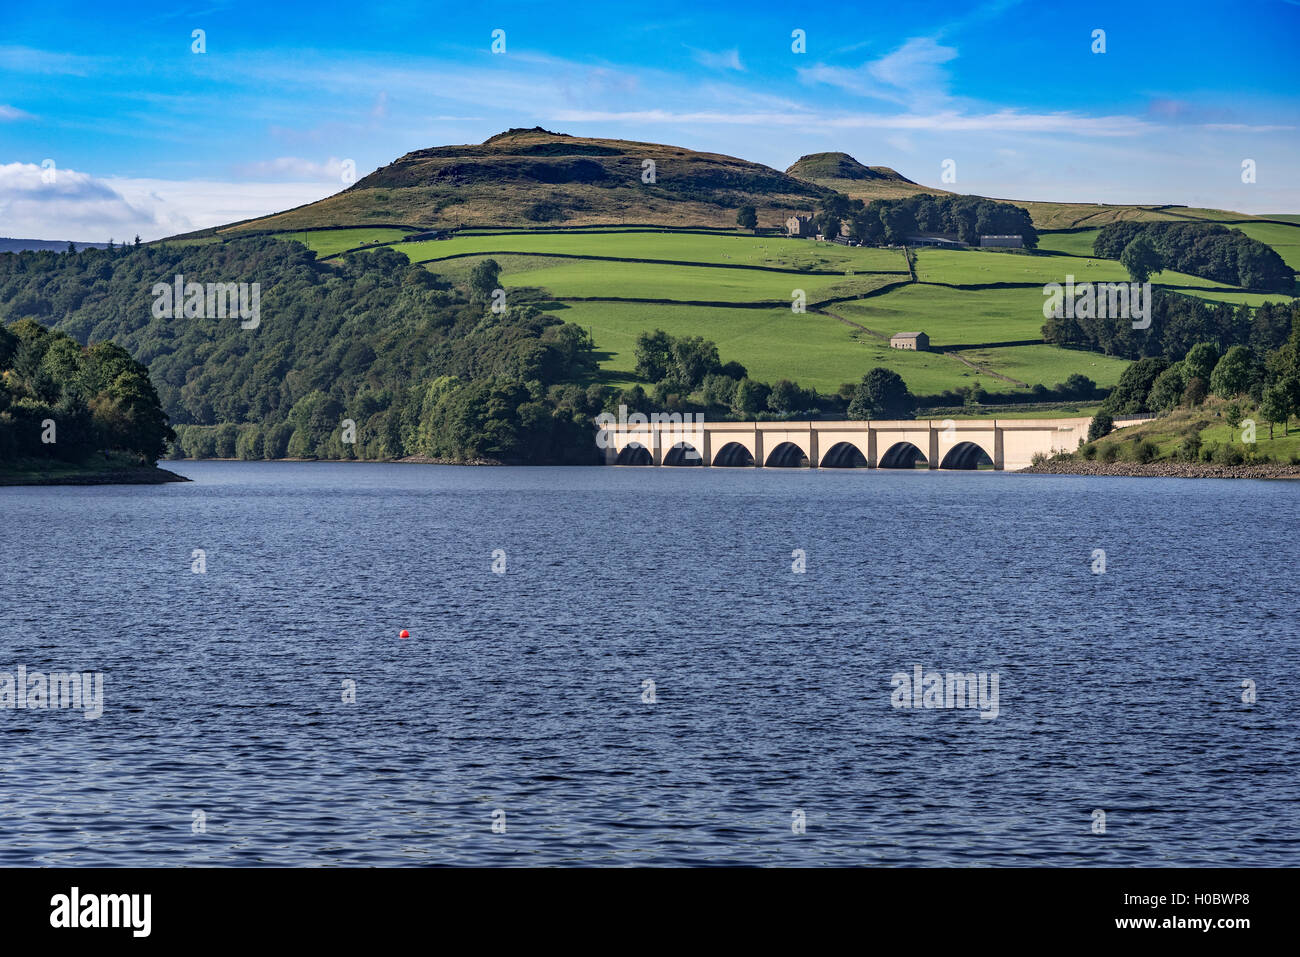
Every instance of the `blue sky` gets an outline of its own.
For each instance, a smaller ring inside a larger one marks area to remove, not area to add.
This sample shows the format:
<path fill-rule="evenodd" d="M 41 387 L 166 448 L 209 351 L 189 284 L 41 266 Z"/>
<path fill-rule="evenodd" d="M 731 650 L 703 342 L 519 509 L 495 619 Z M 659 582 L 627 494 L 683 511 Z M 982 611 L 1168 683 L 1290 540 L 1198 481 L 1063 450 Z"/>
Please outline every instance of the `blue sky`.
<path fill-rule="evenodd" d="M 919 182 L 990 196 L 1040 200 L 1204 205 L 1258 213 L 1300 211 L 1300 0 L 1240 0 L 1236 3 L 909 2 L 799 5 L 755 0 L 744 3 L 226 3 L 215 1 L 171 8 L 133 3 L 4 4 L 0 9 L 0 235 L 65 239 L 150 238 L 296 206 L 342 189 L 346 160 L 362 175 L 412 149 L 481 140 L 508 127 L 537 125 L 568 133 L 664 142 L 744 157 L 783 169 L 804 153 L 843 149 L 869 165 L 888 165 Z M 956 161 L 956 184 L 940 183 L 942 163 Z M 491 53 L 492 30 L 505 30 L 505 53 Z M 1241 182 L 1245 159 L 1256 161 L 1256 182 Z M 791 51 L 795 29 L 806 34 L 806 53 Z M 191 52 L 196 29 L 205 31 L 206 53 Z M 1091 52 L 1097 29 L 1105 30 L 1105 53 Z"/>

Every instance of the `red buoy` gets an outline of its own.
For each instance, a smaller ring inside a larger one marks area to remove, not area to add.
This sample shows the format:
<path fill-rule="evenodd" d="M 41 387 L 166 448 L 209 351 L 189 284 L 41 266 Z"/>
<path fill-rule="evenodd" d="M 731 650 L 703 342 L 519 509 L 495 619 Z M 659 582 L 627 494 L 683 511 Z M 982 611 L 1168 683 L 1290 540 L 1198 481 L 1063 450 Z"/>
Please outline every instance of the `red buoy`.
<path fill-rule="evenodd" d="M 402 629 L 399 634 L 399 638 L 406 639 L 410 637 L 408 630 Z"/>

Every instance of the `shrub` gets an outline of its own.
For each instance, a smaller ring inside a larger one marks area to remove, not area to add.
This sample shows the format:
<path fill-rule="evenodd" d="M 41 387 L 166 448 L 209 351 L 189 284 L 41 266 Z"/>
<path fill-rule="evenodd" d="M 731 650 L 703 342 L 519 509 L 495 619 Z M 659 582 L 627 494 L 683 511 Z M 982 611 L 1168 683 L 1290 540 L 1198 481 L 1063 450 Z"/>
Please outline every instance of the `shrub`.
<path fill-rule="evenodd" d="M 1097 446 L 1090 444 L 1086 444 L 1081 447 L 1080 452 L 1084 460 L 1091 461 L 1095 459 L 1098 451 Z"/>
<path fill-rule="evenodd" d="M 1117 445 L 1112 443 L 1101 447 L 1098 456 L 1099 461 L 1106 463 L 1111 463 L 1117 461 L 1119 457 L 1119 449 Z"/>
<path fill-rule="evenodd" d="M 1208 392 L 1206 381 L 1198 376 L 1190 379 L 1183 393 L 1183 404 L 1193 408 L 1202 404 L 1206 399 Z"/>
<path fill-rule="evenodd" d="M 1195 462 L 1199 459 L 1202 446 L 1202 441 L 1199 434 L 1193 434 L 1184 438 L 1180 448 L 1180 457 L 1187 462 Z"/>
<path fill-rule="evenodd" d="M 1114 425 L 1112 416 L 1102 409 L 1095 415 L 1090 424 L 1088 434 L 1088 441 L 1092 442 L 1109 434 L 1113 431 Z"/>
<path fill-rule="evenodd" d="M 1144 464 L 1152 462 L 1159 456 L 1159 448 L 1157 444 L 1149 440 L 1145 440 L 1135 444 L 1132 450 L 1133 461 Z"/>
<path fill-rule="evenodd" d="M 1216 445 L 1213 453 L 1212 460 L 1215 464 L 1233 466 L 1243 464 L 1245 457 L 1241 450 L 1231 445 Z"/>

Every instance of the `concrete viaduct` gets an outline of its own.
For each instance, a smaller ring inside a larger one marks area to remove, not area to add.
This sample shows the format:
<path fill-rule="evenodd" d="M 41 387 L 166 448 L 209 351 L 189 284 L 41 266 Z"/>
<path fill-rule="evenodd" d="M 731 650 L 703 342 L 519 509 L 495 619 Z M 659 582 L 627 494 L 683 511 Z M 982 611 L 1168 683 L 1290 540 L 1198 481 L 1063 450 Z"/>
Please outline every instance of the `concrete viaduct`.
<path fill-rule="evenodd" d="M 607 424 L 597 435 L 606 464 L 628 465 L 742 467 L 836 467 L 966 469 L 987 468 L 1013 470 L 1029 467 L 1035 454 L 1075 450 L 1087 435 L 1090 417 L 1051 419 L 1024 419 L 712 422 L 688 421 Z"/>

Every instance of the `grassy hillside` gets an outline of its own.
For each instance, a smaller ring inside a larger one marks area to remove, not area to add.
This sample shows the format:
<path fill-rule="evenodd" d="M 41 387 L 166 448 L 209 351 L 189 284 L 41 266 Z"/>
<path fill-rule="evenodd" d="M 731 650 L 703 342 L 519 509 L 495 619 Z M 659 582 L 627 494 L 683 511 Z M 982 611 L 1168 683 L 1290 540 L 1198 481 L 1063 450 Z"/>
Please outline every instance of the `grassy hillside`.
<path fill-rule="evenodd" d="M 1126 281 L 1128 276 L 1118 262 L 1091 256 L 1092 231 L 1047 234 L 1047 254 L 931 249 L 916 250 L 916 281 L 911 281 L 902 250 L 852 247 L 779 237 L 653 229 L 612 228 L 575 231 L 472 230 L 441 240 L 394 241 L 390 247 L 454 282 L 465 282 L 475 263 L 489 257 L 501 264 L 502 287 L 590 330 L 598 350 L 603 383 L 632 384 L 637 334 L 659 328 L 674 335 L 702 335 L 717 342 L 725 357 L 743 363 L 760 379 L 789 378 L 827 392 L 880 364 L 899 372 L 914 392 L 931 394 L 977 383 L 988 392 L 1016 394 L 1035 384 L 1051 386 L 1078 372 L 1106 388 L 1116 384 L 1127 360 L 1042 343 L 1042 285 L 1073 275 L 1077 281 Z M 1167 271 L 1152 276 L 1154 284 L 1212 300 L 1255 305 L 1281 297 L 1241 292 L 1204 278 Z M 351 229 L 293 234 L 326 257 L 370 240 L 376 231 Z M 936 352 L 920 355 L 887 347 L 891 333 L 925 330 Z M 798 317 L 788 307 L 793 289 L 804 289 L 810 312 Z"/>
<path fill-rule="evenodd" d="M 733 227 L 737 208 L 748 203 L 757 207 L 760 226 L 774 226 L 794 211 L 807 209 L 826 193 L 825 188 L 743 159 L 667 145 L 570 136 L 534 128 L 501 133 L 480 144 L 439 147 L 412 152 L 373 172 L 337 194 L 313 204 L 222 229 L 227 234 L 269 229 L 283 231 L 316 227 L 405 224 L 414 227 L 515 226 L 616 224 L 620 223 Z M 647 160 L 653 163 L 653 179 L 647 176 Z"/>
<path fill-rule="evenodd" d="M 1037 229 L 1069 229 L 1083 227 L 1100 227 L 1112 222 L 1131 220 L 1142 221 L 1173 221 L 1200 220 L 1216 222 L 1230 222 L 1256 218 L 1230 211 L 1162 205 L 1122 205 L 1098 203 L 1064 203 L 1003 199 L 1002 202 L 1012 202 L 1028 210 Z"/>
<path fill-rule="evenodd" d="M 1139 445 L 1150 442 L 1155 446 L 1156 460 L 1187 461 L 1213 461 L 1225 464 L 1258 461 L 1285 463 L 1300 463 L 1300 431 L 1293 423 L 1287 434 L 1279 424 L 1270 439 L 1268 425 L 1255 407 L 1248 400 L 1235 403 L 1244 420 L 1234 427 L 1229 421 L 1229 407 L 1235 404 L 1212 396 L 1203 406 L 1193 409 L 1181 408 L 1144 424 L 1117 431 L 1090 444 L 1093 448 L 1081 450 L 1084 457 L 1100 460 L 1132 461 L 1137 457 Z M 1254 442 L 1248 442 L 1247 419 L 1255 422 Z"/>
<path fill-rule="evenodd" d="M 1023 202 L 1042 232 L 1039 253 L 922 248 L 914 252 L 914 273 L 900 249 L 849 247 L 736 229 L 735 210 L 744 203 L 757 206 L 760 227 L 776 226 L 791 212 L 812 210 L 831 189 L 866 200 L 945 193 L 838 151 L 805 155 L 783 172 L 739 159 L 657 144 L 567 136 L 534 129 L 508 131 L 477 145 L 441 147 L 410 153 L 323 202 L 193 238 L 213 242 L 259 229 L 302 242 L 336 265 L 348 251 L 384 246 L 464 286 L 474 266 L 489 257 L 501 265 L 500 282 L 512 300 L 537 304 L 589 329 L 600 356 L 600 381 L 632 383 L 636 335 L 659 327 L 675 335 L 704 335 L 762 379 L 794 378 L 806 387 L 830 390 L 879 364 L 898 371 L 916 393 L 935 393 L 977 383 L 987 391 L 1014 394 L 1081 374 L 1109 388 L 1128 363 L 1120 359 L 1043 343 L 1042 286 L 1072 275 L 1076 282 L 1124 282 L 1129 277 L 1119 262 L 1091 254 L 1100 227 L 1120 220 L 1223 221 L 1272 246 L 1290 265 L 1300 260 L 1300 224 L 1181 206 Z M 1256 305 L 1283 297 L 1245 291 L 1204 278 L 1168 270 L 1152 275 L 1154 285 L 1213 302 Z M 887 348 L 891 333 L 916 330 L 930 334 L 935 352 L 920 355 Z M 806 294 L 808 313 L 799 316 L 788 308 L 795 289 Z M 655 183 L 642 183 L 643 162 L 654 160 Z M 445 238 L 407 238 L 436 227 Z"/>

